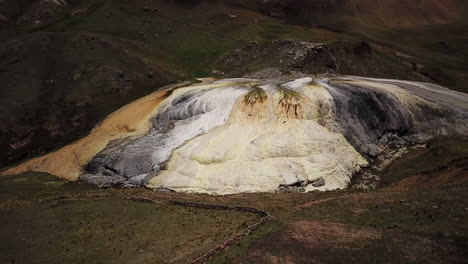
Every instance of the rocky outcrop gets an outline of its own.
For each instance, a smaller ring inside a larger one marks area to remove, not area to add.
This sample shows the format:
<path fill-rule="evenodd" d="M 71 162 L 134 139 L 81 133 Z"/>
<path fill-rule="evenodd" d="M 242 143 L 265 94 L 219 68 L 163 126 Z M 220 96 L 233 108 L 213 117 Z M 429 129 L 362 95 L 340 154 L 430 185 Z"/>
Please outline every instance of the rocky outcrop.
<path fill-rule="evenodd" d="M 335 73 L 348 75 L 367 76 L 390 77 L 388 62 L 383 60 L 377 55 L 375 50 L 369 43 L 361 41 L 337 41 L 326 43 L 314 43 L 291 40 L 275 40 L 268 42 L 252 42 L 243 49 L 236 50 L 219 60 L 216 66 L 217 72 L 226 77 L 237 76 L 244 76 L 248 78 L 277 78 L 283 76 L 293 76 L 297 77 L 306 75 L 315 74 Z M 408 73 L 411 74 L 411 70 L 408 66 Z"/>

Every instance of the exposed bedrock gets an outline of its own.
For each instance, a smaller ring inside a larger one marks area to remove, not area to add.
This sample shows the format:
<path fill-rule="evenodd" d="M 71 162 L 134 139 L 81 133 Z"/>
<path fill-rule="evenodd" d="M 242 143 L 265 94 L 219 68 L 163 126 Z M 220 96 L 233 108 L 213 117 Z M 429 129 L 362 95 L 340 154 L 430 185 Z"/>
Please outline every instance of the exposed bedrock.
<path fill-rule="evenodd" d="M 383 85 L 378 82 L 371 82 L 364 80 L 357 81 L 353 80 L 332 82 L 327 88 L 334 100 L 336 109 L 336 119 L 337 126 L 331 129 L 343 134 L 354 147 L 363 155 L 373 157 L 377 155 L 391 143 L 401 144 L 405 143 L 420 143 L 430 137 L 438 135 L 448 135 L 463 130 L 464 124 L 459 122 L 466 116 L 448 107 L 443 107 L 436 103 L 430 103 L 395 85 Z"/>
<path fill-rule="evenodd" d="M 291 186 L 301 191 L 338 189 L 347 187 L 353 174 L 368 166 L 368 161 L 388 149 L 423 142 L 435 136 L 467 133 L 468 96 L 431 84 L 379 79 L 348 77 L 314 77 L 285 81 L 276 80 L 228 79 L 176 89 L 161 103 L 157 112 L 151 119 L 151 129 L 144 135 L 120 138 L 112 141 L 84 167 L 81 179 L 102 186 L 145 186 L 156 189 L 217 194 L 225 194 L 245 192 L 269 192 L 280 191 Z"/>
<path fill-rule="evenodd" d="M 274 40 L 274 41 L 259 43 L 253 42 L 243 49 L 230 53 L 220 60 L 217 65 L 218 71 L 227 76 L 243 76 L 257 78 L 275 78 L 283 75 L 331 73 L 331 72 L 364 76 L 370 75 L 377 76 L 384 76 L 380 73 L 385 72 L 386 65 L 381 62 L 378 57 L 374 55 L 374 51 L 369 43 L 361 41 L 336 41 L 328 43 L 313 43 L 291 40 Z"/>
<path fill-rule="evenodd" d="M 264 42 L 251 42 L 243 48 L 229 53 L 217 61 L 214 72 L 223 78 L 242 76 L 248 78 L 256 78 L 260 79 L 271 78 L 296 78 L 320 74 L 333 74 L 385 78 L 392 78 L 419 81 L 430 81 L 450 85 L 454 84 L 432 69 L 430 65 L 422 65 L 416 58 L 396 52 L 390 54 L 387 49 L 364 41 L 345 40 L 329 41 L 322 43 L 315 43 L 302 41 L 282 39 Z M 463 86 L 458 89 L 463 91 Z"/>

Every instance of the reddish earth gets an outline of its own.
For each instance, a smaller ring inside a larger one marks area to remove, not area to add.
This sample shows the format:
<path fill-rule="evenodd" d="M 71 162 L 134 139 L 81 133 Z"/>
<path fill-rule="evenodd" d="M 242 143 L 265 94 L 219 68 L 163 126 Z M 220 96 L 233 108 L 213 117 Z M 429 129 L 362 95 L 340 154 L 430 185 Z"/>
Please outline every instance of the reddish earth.
<path fill-rule="evenodd" d="M 435 188 L 443 186 L 453 186 L 467 184 L 468 182 L 468 158 L 459 159 L 452 162 L 446 166 L 441 167 L 434 170 L 425 172 L 405 178 L 397 182 L 393 183 L 390 187 L 392 189 L 398 189 L 421 188 Z"/>
<path fill-rule="evenodd" d="M 382 230 L 374 228 L 344 224 L 302 221 L 291 224 L 287 230 L 274 234 L 266 239 L 255 242 L 243 256 L 236 259 L 232 263 L 414 263 L 455 263 L 456 259 L 453 256 L 453 248 L 430 239 L 402 232 Z"/>
<path fill-rule="evenodd" d="M 354 6 L 353 11 L 356 16 L 370 22 L 375 22 L 383 24 L 387 26 L 414 26 L 432 24 L 441 24 L 455 21 L 461 18 L 461 14 L 457 0 L 427 0 L 423 1 L 405 0 L 401 0 L 397 1 L 393 0 L 383 0 L 379 1 L 367 0 L 353 0 L 349 3 Z"/>

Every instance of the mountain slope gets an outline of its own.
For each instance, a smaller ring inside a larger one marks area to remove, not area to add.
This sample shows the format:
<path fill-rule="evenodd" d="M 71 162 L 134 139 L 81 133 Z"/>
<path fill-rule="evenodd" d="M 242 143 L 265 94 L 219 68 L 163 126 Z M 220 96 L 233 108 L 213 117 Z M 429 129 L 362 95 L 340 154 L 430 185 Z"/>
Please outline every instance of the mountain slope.
<path fill-rule="evenodd" d="M 213 75 L 220 59 L 231 52 L 257 42 L 285 39 L 324 43 L 337 40 L 366 40 L 377 52 L 382 66 L 379 72 L 402 73 L 398 76 L 374 75 L 370 69 L 363 68 L 352 74 L 375 77 L 388 77 L 418 80 L 429 80 L 463 91 L 467 80 L 466 27 L 458 20 L 460 12 L 465 12 L 466 7 L 457 9 L 461 2 L 447 1 L 407 1 L 336 1 L 284 1 L 270 9 L 271 4 L 253 0 L 235 1 L 202 0 L 198 1 L 159 0 L 155 1 L 66 0 L 54 1 L 24 0 L 0 0 L 0 75 L 2 102 L 0 113 L 1 121 L 8 125 L 0 129 L 0 146 L 5 150 L 0 157 L 0 167 L 32 157 L 62 146 L 83 136 L 109 113 L 162 85 L 184 79 Z M 401 28 L 388 22 L 394 14 L 384 14 L 383 21 L 377 22 L 374 10 L 397 10 L 405 27 Z M 413 74 L 413 68 L 417 68 L 418 74 Z M 312 12 L 301 13 L 304 9 Z M 279 17 L 275 10 L 280 10 Z"/>

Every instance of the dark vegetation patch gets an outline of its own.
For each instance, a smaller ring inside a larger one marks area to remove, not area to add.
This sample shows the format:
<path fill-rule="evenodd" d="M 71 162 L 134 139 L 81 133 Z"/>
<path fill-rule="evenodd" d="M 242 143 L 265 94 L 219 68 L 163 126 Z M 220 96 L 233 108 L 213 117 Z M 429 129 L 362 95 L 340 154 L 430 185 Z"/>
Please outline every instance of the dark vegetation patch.
<path fill-rule="evenodd" d="M 14 176 L 8 176 L 0 177 L 0 201 L 32 201 L 51 196 L 71 195 L 71 194 L 89 191 L 95 191 L 99 189 L 95 186 L 79 182 L 75 183 L 71 183 L 60 179 L 55 176 L 46 173 L 32 172 L 27 172 L 20 175 Z"/>

